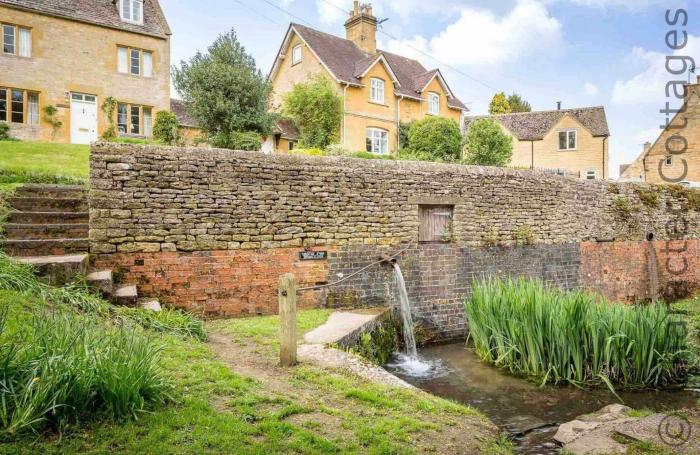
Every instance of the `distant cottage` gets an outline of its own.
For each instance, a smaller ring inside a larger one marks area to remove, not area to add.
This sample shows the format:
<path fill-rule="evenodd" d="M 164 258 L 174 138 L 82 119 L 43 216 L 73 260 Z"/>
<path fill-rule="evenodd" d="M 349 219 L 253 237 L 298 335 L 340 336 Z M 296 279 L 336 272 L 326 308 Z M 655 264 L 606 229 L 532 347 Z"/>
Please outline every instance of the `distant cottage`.
<path fill-rule="evenodd" d="M 500 124 L 504 132 L 513 137 L 514 151 L 510 166 L 532 169 L 542 169 L 571 175 L 586 179 L 609 179 L 608 141 L 610 134 L 604 107 L 584 108 L 508 114 L 480 117 L 468 117 L 464 123 L 467 130 L 472 122 L 479 118 L 492 118 Z"/>
<path fill-rule="evenodd" d="M 365 151 L 381 154 L 396 152 L 399 142 L 399 125 L 433 115 L 450 118 L 460 123 L 467 108 L 451 90 L 439 69 L 428 70 L 417 61 L 377 49 L 377 18 L 373 15 L 371 6 L 355 1 L 354 8 L 345 24 L 346 40 L 297 24 L 291 23 L 269 76 L 273 86 L 273 108 L 280 110 L 284 93 L 290 92 L 295 84 L 307 81 L 312 76 L 320 73 L 331 77 L 338 94 L 343 98 L 344 112 L 340 135 L 342 145 L 354 151 Z M 294 137 L 281 129 L 264 147 L 269 151 L 287 151 L 294 147 Z"/>
<path fill-rule="evenodd" d="M 157 0 L 31 0 L 0 0 L 0 120 L 9 123 L 11 136 L 29 140 L 53 140 L 61 142 L 86 143 L 97 140 L 107 127 L 107 117 L 100 109 L 104 100 L 111 96 L 117 100 L 114 116 L 119 135 L 151 138 L 156 111 L 170 109 L 170 28 Z M 63 123 L 56 132 L 43 117 L 43 109 L 48 106 L 56 107 L 55 119 Z"/>

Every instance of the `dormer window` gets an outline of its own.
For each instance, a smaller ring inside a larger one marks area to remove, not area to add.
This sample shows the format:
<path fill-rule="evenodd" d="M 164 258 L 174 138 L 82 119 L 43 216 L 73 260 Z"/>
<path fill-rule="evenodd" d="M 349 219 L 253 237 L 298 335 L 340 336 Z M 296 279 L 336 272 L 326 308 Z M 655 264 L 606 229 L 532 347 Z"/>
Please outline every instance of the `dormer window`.
<path fill-rule="evenodd" d="M 292 65 L 295 65 L 301 63 L 302 59 L 302 47 L 301 45 L 297 45 L 293 48 L 292 53 Z"/>
<path fill-rule="evenodd" d="M 370 84 L 371 85 L 370 90 L 370 101 L 374 103 L 384 104 L 385 100 L 384 89 L 384 80 L 376 78 L 372 78 Z"/>
<path fill-rule="evenodd" d="M 120 16 L 123 21 L 135 23 L 139 24 L 143 24 L 143 0 L 120 0 Z"/>
<path fill-rule="evenodd" d="M 436 93 L 430 92 L 428 96 L 428 113 L 432 115 L 439 115 L 440 111 L 440 96 Z"/>

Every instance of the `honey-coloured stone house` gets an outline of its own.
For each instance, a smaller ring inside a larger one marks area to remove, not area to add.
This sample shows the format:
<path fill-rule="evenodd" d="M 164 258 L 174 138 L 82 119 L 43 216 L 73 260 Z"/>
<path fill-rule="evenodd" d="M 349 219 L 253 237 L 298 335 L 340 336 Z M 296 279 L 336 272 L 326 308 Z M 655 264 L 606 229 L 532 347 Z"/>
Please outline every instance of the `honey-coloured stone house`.
<path fill-rule="evenodd" d="M 157 111 L 170 109 L 170 28 L 157 0 L 0 0 L 0 120 L 9 123 L 11 136 L 25 140 L 50 140 L 58 142 L 87 143 L 97 140 L 107 126 L 107 119 L 101 108 L 104 99 L 111 96 L 119 102 L 114 118 L 120 134 L 148 138 L 152 133 L 153 120 Z M 50 105 L 57 108 L 56 118 L 63 125 L 55 131 L 44 119 L 43 109 Z"/>
<path fill-rule="evenodd" d="M 354 8 L 345 24 L 346 38 L 341 38 L 298 24 L 291 24 L 281 46 L 269 76 L 273 89 L 272 110 L 281 110 L 283 98 L 296 84 L 305 82 L 315 75 L 322 74 L 332 79 L 337 94 L 343 98 L 343 116 L 339 134 L 341 145 L 353 151 L 367 151 L 382 154 L 392 153 L 399 148 L 399 125 L 430 116 L 440 116 L 454 119 L 459 125 L 468 110 L 451 89 L 439 69 L 428 70 L 415 60 L 377 49 L 377 19 L 373 14 L 371 6 L 355 1 Z M 281 130 L 271 137 L 264 147 L 267 151 L 287 152 L 294 146 L 293 138 Z"/>

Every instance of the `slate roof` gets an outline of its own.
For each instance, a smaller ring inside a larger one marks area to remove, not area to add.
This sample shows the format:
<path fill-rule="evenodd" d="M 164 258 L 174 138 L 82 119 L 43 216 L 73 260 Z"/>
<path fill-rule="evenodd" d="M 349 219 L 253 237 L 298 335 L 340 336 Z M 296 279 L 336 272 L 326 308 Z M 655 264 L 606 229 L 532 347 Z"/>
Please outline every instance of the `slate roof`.
<path fill-rule="evenodd" d="M 436 69 L 429 71 L 418 61 L 378 49 L 377 54 L 371 54 L 363 51 L 352 41 L 319 31 L 300 24 L 292 23 L 290 28 L 295 30 L 331 72 L 340 82 L 358 86 L 364 84 L 359 76 L 363 73 L 375 62 L 379 55 L 383 55 L 391 69 L 396 76 L 400 85 L 395 88 L 396 95 L 419 99 L 422 90 L 432 77 L 440 71 Z M 453 108 L 467 110 L 466 106 L 456 97 L 448 98 L 448 106 Z"/>
<path fill-rule="evenodd" d="M 197 123 L 189 114 L 186 109 L 184 101 L 177 99 L 171 99 L 170 104 L 170 109 L 175 115 L 178 121 L 178 124 L 181 126 L 197 128 Z"/>
<path fill-rule="evenodd" d="M 482 118 L 492 118 L 498 121 L 512 133 L 518 140 L 531 141 L 542 140 L 547 133 L 566 115 L 570 115 L 590 131 L 594 137 L 610 136 L 605 110 L 603 107 L 588 107 L 584 108 L 568 109 L 549 111 L 544 111 L 485 116 L 466 117 L 465 122 L 466 130 L 474 120 Z"/>
<path fill-rule="evenodd" d="M 299 136 L 299 131 L 293 120 L 284 118 L 277 121 L 277 123 L 273 129 L 274 134 L 280 134 L 282 138 L 292 140 L 297 140 Z"/>
<path fill-rule="evenodd" d="M 121 20 L 119 12 L 119 2 L 115 0 L 0 0 L 0 5 L 82 22 L 143 34 L 164 37 L 171 34 L 167 21 L 157 0 L 144 0 L 144 25 L 128 23 Z"/>

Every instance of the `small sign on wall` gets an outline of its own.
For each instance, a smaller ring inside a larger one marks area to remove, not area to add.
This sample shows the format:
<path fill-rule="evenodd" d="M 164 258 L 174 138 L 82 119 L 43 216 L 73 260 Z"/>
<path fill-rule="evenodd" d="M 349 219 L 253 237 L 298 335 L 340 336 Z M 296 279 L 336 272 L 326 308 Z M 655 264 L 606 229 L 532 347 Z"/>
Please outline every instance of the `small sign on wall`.
<path fill-rule="evenodd" d="M 327 251 L 303 251 L 299 253 L 300 261 L 313 261 L 326 260 L 328 255 Z"/>

